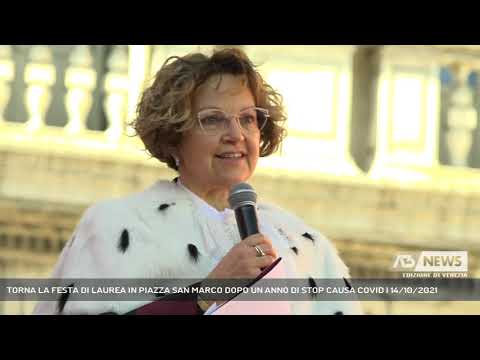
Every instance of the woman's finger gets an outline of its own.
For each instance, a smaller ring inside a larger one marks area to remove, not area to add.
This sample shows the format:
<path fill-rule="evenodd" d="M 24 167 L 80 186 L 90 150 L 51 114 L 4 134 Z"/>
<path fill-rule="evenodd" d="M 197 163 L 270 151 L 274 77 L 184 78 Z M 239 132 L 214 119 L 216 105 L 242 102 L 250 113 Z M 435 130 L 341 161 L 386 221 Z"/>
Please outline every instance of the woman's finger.
<path fill-rule="evenodd" d="M 272 244 L 269 238 L 262 234 L 256 234 L 252 235 L 241 241 L 243 243 L 249 246 L 253 246 L 261 244 L 268 244 L 271 246 Z"/>
<path fill-rule="evenodd" d="M 252 247 L 252 249 L 251 254 L 254 256 L 263 256 L 268 255 L 274 257 L 272 258 L 276 258 L 277 256 L 276 252 L 270 244 L 262 243 L 263 244 L 256 245 Z M 259 248 L 263 254 L 264 255 L 260 255 L 259 251 L 255 249 L 258 248 Z"/>

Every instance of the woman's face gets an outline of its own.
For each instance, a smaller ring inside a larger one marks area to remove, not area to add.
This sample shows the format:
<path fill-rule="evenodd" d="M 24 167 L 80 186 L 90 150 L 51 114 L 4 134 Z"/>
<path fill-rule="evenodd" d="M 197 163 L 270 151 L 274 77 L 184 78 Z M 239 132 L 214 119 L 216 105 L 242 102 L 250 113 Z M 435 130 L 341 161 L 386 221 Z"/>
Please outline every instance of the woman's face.
<path fill-rule="evenodd" d="M 176 151 L 180 161 L 179 171 L 181 180 L 183 183 L 201 191 L 208 191 L 212 189 L 227 189 L 236 184 L 249 179 L 256 167 L 259 155 L 260 131 L 246 134 L 242 131 L 237 118 L 230 117 L 229 127 L 216 134 L 205 134 L 199 124 L 197 118 L 199 111 L 205 112 L 205 109 L 219 109 L 229 114 L 237 114 L 241 111 L 255 106 L 254 98 L 246 82 L 244 77 L 223 74 L 219 84 L 219 75 L 214 75 L 198 88 L 193 98 L 193 116 L 195 116 L 196 124 L 192 129 L 183 134 L 182 140 Z"/>

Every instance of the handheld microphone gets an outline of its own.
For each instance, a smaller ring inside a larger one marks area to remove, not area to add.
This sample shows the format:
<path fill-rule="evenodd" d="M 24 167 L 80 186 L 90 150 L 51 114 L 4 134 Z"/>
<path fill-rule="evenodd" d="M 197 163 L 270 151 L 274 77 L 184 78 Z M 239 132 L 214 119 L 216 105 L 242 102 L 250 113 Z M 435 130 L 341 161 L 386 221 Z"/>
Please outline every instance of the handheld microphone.
<path fill-rule="evenodd" d="M 256 204 L 257 196 L 253 188 L 248 183 L 239 183 L 230 190 L 229 198 L 228 199 L 230 207 L 234 210 L 236 220 L 240 235 L 242 240 L 251 235 L 259 233 L 257 213 L 256 210 Z"/>

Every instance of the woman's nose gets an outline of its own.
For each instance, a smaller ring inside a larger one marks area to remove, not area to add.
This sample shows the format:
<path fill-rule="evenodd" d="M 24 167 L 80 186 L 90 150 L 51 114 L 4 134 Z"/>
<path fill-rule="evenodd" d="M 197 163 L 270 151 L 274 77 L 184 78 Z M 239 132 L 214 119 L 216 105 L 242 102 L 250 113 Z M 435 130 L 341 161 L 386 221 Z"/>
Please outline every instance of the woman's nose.
<path fill-rule="evenodd" d="M 238 118 L 234 117 L 231 117 L 226 130 L 225 135 L 226 135 L 228 139 L 233 140 L 239 141 L 244 139 L 244 135 L 243 130 L 240 125 Z"/>

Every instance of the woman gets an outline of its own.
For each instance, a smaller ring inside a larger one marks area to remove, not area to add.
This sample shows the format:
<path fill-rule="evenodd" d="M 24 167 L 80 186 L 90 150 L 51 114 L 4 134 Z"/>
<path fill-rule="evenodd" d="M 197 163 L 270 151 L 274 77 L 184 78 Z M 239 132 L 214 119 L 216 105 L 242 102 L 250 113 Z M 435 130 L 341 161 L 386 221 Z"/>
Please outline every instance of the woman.
<path fill-rule="evenodd" d="M 348 270 L 338 256 L 332 244 L 319 233 L 295 217 L 275 207 L 261 203 L 257 206 L 260 233 L 240 240 L 233 211 L 229 208 L 228 197 L 231 187 L 250 178 L 254 172 L 259 156 L 268 156 L 277 150 L 284 136 L 283 122 L 286 118 L 280 97 L 262 78 L 245 54 L 239 49 L 225 49 L 215 53 L 210 57 L 200 54 L 169 58 L 156 75 L 154 83 L 143 93 L 133 125 L 151 155 L 177 171 L 179 175 L 174 181 L 159 181 L 145 191 L 124 198 L 105 201 L 95 204 L 86 211 L 78 225 L 71 240 L 65 247 L 53 274 L 54 278 L 179 278 L 221 279 L 254 278 L 281 256 L 285 277 L 309 279 L 310 286 L 314 278 L 348 278 Z M 111 313 L 122 314 L 132 312 L 148 303 L 119 301 L 75 302 L 64 296 L 56 302 L 41 302 L 34 313 L 90 314 Z M 357 302 L 293 301 L 287 313 L 300 314 L 351 314 L 360 312 Z M 212 303 L 193 296 L 194 306 L 185 312 L 202 314 Z"/>

